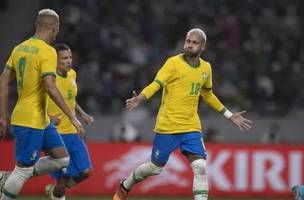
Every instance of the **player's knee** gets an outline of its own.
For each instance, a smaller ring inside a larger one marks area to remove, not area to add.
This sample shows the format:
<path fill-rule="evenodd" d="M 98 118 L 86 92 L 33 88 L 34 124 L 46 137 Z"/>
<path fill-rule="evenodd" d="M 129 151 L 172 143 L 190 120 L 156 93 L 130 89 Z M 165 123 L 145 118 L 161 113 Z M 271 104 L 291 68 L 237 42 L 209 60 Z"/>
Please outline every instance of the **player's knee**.
<path fill-rule="evenodd" d="M 19 167 L 17 165 L 12 173 L 12 174 L 16 174 L 14 175 L 21 177 L 19 178 L 25 181 L 30 178 L 33 174 L 33 167 Z"/>
<path fill-rule="evenodd" d="M 151 162 L 149 164 L 151 171 L 150 170 L 151 174 L 152 175 L 156 175 L 160 174 L 163 168 L 164 167 L 160 167 Z"/>
<path fill-rule="evenodd" d="M 57 158 L 53 160 L 56 160 L 56 167 L 57 169 L 61 169 L 67 167 L 68 167 L 70 161 L 70 157 L 68 155 L 67 157 Z"/>
<path fill-rule="evenodd" d="M 198 160 L 194 160 L 191 164 L 191 166 L 193 170 L 194 174 L 199 174 L 204 175 L 206 172 L 206 160 L 202 159 L 196 159 Z"/>
<path fill-rule="evenodd" d="M 84 180 L 90 177 L 92 173 L 92 169 L 88 169 L 84 170 L 81 174 L 82 179 Z"/>

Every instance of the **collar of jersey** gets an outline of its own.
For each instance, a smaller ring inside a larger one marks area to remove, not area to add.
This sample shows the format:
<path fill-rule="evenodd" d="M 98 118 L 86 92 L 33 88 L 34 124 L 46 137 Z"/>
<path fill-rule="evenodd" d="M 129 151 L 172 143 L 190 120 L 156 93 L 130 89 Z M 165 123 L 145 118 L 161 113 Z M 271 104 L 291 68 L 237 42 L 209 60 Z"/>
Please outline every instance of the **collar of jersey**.
<path fill-rule="evenodd" d="M 34 35 L 34 36 L 31 37 L 31 39 L 40 40 L 42 39 L 39 39 L 38 37 Z M 42 41 L 43 41 L 44 40 L 42 40 Z"/>
<path fill-rule="evenodd" d="M 56 75 L 62 78 L 67 78 L 69 76 L 64 76 L 56 72 Z"/>
<path fill-rule="evenodd" d="M 187 60 L 185 57 L 185 54 L 182 54 L 182 59 L 192 68 L 198 68 L 199 67 L 201 63 L 200 64 L 200 59 L 199 62 L 197 65 L 191 65 Z"/>

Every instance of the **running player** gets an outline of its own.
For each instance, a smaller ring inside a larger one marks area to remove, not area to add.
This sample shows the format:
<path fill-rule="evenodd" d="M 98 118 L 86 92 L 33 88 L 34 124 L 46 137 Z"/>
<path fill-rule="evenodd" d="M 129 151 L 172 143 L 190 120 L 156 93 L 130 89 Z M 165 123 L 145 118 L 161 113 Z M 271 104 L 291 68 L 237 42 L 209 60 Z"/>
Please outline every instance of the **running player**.
<path fill-rule="evenodd" d="M 82 125 L 75 116 L 73 112 L 69 109 L 55 83 L 57 59 L 56 50 L 48 44 L 54 41 L 59 30 L 59 17 L 57 13 L 50 9 L 42 9 L 38 14 L 36 21 L 36 31 L 34 36 L 18 45 L 14 48 L 2 73 L 0 79 L 0 108 L 1 112 L 0 119 L 0 137 L 4 135 L 9 125 L 8 110 L 8 87 L 11 80 L 16 77 L 18 95 L 18 99 L 13 111 L 11 119 L 12 126 L 15 136 L 15 156 L 16 164 L 15 168 L 7 180 L 1 178 L 1 186 L 5 182 L 0 200 L 7 200 L 16 198 L 26 181 L 32 176 L 46 174 L 51 172 L 68 166 L 69 162 L 69 157 L 63 142 L 52 122 L 51 124 L 47 114 L 48 94 L 69 118 L 71 122 L 80 133 L 84 132 Z M 39 159 L 39 154 L 42 149 L 49 155 Z"/>
<path fill-rule="evenodd" d="M 50 195 L 51 199 L 65 199 L 65 189 L 73 186 L 85 180 L 90 176 L 92 167 L 88 151 L 82 135 L 77 134 L 77 130 L 56 104 L 51 100 L 48 107 L 48 113 L 51 119 L 55 124 L 57 129 L 63 140 L 70 156 L 70 165 L 66 168 L 52 173 L 52 175 L 56 180 L 55 184 L 46 185 L 46 192 Z M 78 113 L 85 122 L 85 123 L 90 124 L 94 122 L 94 118 L 83 111 L 76 101 L 77 92 L 76 77 L 76 73 L 72 68 L 72 53 L 70 48 L 65 44 L 56 44 L 55 47 L 58 59 L 56 79 L 56 84 L 68 105 L 74 114 Z"/>

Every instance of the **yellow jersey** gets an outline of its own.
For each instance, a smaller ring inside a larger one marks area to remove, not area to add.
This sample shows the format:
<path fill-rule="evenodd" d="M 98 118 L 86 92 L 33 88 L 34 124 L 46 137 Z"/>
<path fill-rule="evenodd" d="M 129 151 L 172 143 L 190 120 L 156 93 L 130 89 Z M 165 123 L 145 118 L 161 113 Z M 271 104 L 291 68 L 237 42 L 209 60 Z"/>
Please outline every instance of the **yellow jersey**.
<path fill-rule="evenodd" d="M 63 96 L 65 101 L 70 109 L 72 110 L 73 114 L 75 114 L 76 110 L 76 101 L 77 91 L 76 76 L 76 72 L 72 69 L 68 72 L 66 77 L 60 76 L 62 75 L 57 74 L 56 83 L 57 86 Z M 60 124 L 56 127 L 59 133 L 62 134 L 70 134 L 74 133 L 76 134 L 78 133 L 77 129 L 73 126 L 69 119 L 63 112 L 55 103 L 51 98 L 48 107 L 48 115 L 50 116 L 54 116 L 59 114 L 60 122 Z"/>
<path fill-rule="evenodd" d="M 219 112 L 225 108 L 212 92 L 212 72 L 211 65 L 207 62 L 201 59 L 198 66 L 190 66 L 184 58 L 184 54 L 180 54 L 168 59 L 158 72 L 154 81 L 142 91 L 142 94 L 149 98 L 161 87 L 163 87 L 162 98 L 161 103 L 157 117 L 154 131 L 158 133 L 167 134 L 184 133 L 194 131 L 201 131 L 201 124 L 198 113 L 199 96 L 202 95 L 208 104 Z"/>
<path fill-rule="evenodd" d="M 5 69 L 10 70 L 15 72 L 16 76 L 18 95 L 18 99 L 13 111 L 10 124 L 39 129 L 44 129 L 49 125 L 50 121 L 46 111 L 48 102 L 48 96 L 43 82 L 43 78 L 48 75 L 53 75 L 55 76 L 57 60 L 57 55 L 56 50 L 44 41 L 34 37 L 33 37 L 18 45 L 14 48 L 7 62 Z"/>

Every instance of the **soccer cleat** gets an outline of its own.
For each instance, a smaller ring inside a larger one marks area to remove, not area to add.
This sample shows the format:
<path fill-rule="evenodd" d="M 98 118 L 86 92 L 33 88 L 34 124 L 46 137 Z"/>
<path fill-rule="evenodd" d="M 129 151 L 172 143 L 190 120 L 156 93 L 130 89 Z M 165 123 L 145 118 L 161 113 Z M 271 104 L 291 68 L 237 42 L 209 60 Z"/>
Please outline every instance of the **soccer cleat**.
<path fill-rule="evenodd" d="M 46 194 L 50 196 L 52 200 L 53 195 L 53 191 L 55 187 L 55 185 L 54 184 L 50 184 L 45 186 L 45 190 Z"/>
<path fill-rule="evenodd" d="M 127 190 L 123 185 L 123 181 L 125 180 L 122 180 L 114 195 L 113 200 L 122 200 L 126 199 L 126 198 L 128 194 L 129 190 Z"/>
<path fill-rule="evenodd" d="M 292 195 L 294 200 L 304 200 L 304 185 L 296 185 L 298 186 L 293 186 L 292 189 Z"/>
<path fill-rule="evenodd" d="M 3 191 L 3 188 L 8 177 L 10 176 L 11 172 L 5 171 L 0 171 L 0 197 Z"/>

